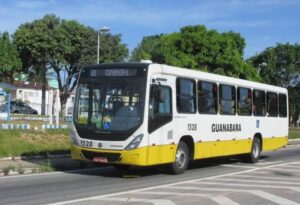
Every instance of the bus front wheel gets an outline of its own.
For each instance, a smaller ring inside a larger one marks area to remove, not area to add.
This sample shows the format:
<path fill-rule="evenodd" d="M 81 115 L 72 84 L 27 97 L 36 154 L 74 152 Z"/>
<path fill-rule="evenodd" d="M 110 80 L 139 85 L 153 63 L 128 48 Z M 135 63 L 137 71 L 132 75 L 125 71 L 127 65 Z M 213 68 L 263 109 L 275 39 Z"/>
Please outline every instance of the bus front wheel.
<path fill-rule="evenodd" d="M 247 161 L 251 163 L 255 163 L 258 162 L 259 158 L 260 158 L 261 150 L 261 142 L 259 138 L 255 137 L 252 142 L 252 145 L 250 154 L 248 155 L 248 159 Z"/>
<path fill-rule="evenodd" d="M 189 153 L 188 148 L 185 142 L 181 141 L 180 141 L 178 145 L 175 157 L 175 162 L 169 165 L 169 167 L 168 167 L 171 174 L 175 174 L 180 175 L 178 174 L 183 174 L 186 169 L 187 169 L 189 161 Z"/>

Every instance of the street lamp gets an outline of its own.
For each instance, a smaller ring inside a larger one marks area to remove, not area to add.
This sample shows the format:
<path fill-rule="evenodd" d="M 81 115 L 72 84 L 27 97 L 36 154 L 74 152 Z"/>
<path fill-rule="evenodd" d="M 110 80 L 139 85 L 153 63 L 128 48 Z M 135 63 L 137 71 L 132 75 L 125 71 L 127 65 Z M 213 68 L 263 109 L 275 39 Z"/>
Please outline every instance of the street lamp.
<path fill-rule="evenodd" d="M 99 64 L 99 60 L 100 50 L 100 35 L 102 31 L 104 33 L 109 31 L 110 29 L 107 27 L 105 26 L 103 27 L 100 29 L 99 28 L 98 34 L 97 49 L 97 64 Z"/>
<path fill-rule="evenodd" d="M 259 64 L 258 67 L 258 74 L 260 74 L 262 68 L 268 65 L 266 64 L 268 63 L 263 62 Z"/>

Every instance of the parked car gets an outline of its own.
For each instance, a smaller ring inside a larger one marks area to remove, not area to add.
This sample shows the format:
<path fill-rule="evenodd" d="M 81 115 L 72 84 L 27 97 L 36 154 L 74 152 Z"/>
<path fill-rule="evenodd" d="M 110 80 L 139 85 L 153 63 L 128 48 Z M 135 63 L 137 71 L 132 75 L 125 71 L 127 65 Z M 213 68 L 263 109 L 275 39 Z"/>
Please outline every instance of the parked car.
<path fill-rule="evenodd" d="M 30 107 L 27 103 L 20 101 L 11 101 L 10 104 L 10 111 L 11 113 L 26 114 L 38 114 L 37 110 L 34 109 Z M 7 103 L 1 105 L 1 110 L 5 110 L 6 112 Z"/>

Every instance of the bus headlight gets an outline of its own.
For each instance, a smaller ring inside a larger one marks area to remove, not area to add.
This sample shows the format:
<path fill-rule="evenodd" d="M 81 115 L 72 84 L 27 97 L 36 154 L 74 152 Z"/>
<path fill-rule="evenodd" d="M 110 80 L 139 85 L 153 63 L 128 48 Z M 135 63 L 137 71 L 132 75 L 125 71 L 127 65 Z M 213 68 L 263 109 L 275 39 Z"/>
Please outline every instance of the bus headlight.
<path fill-rule="evenodd" d="M 142 134 L 141 134 L 137 136 L 126 146 L 125 150 L 130 150 L 134 149 L 138 147 L 142 140 L 144 135 Z"/>

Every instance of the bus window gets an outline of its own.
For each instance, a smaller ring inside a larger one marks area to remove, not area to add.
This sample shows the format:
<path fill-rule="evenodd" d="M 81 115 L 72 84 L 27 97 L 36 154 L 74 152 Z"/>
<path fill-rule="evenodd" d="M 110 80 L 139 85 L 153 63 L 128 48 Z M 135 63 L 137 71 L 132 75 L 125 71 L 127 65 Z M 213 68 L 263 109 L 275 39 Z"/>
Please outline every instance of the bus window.
<path fill-rule="evenodd" d="M 150 92 L 149 111 L 149 125 L 148 129 L 150 133 L 172 120 L 172 105 L 171 88 L 166 86 L 164 86 L 152 85 L 151 88 Z"/>
<path fill-rule="evenodd" d="M 287 117 L 287 98 L 285 94 L 279 94 L 279 116 L 282 117 Z"/>
<path fill-rule="evenodd" d="M 219 97 L 220 103 L 220 114 L 230 115 L 234 115 L 235 113 L 236 108 L 235 104 L 235 88 L 234 86 L 224 85 L 220 85 L 219 87 L 219 91 L 220 99 Z"/>
<path fill-rule="evenodd" d="M 196 111 L 196 88 L 195 81 L 190 79 L 178 78 L 176 81 L 177 108 L 177 111 L 180 113 L 195 113 Z"/>
<path fill-rule="evenodd" d="M 215 83 L 207 82 L 203 81 L 199 81 L 198 84 L 198 107 L 199 113 L 205 113 L 212 114 L 216 114 L 218 110 L 217 95 L 217 84 Z"/>
<path fill-rule="evenodd" d="M 252 103 L 251 96 L 251 89 L 245 88 L 243 88 L 239 87 L 238 90 L 237 95 L 239 96 L 237 97 L 238 103 L 237 102 L 238 110 L 238 114 L 241 115 L 248 115 L 248 116 L 252 114 L 252 108 L 251 101 Z"/>
<path fill-rule="evenodd" d="M 253 112 L 254 116 L 265 116 L 266 112 L 265 105 L 265 92 L 260 90 L 253 90 Z"/>
<path fill-rule="evenodd" d="M 273 117 L 277 117 L 278 115 L 278 103 L 277 94 L 272 92 L 267 92 L 267 108 L 268 116 Z"/>
<path fill-rule="evenodd" d="M 88 84 L 80 84 L 78 88 L 78 99 L 80 99 L 79 104 L 78 102 L 78 107 L 76 115 L 77 123 L 80 124 L 87 125 L 88 123 L 89 102 L 89 90 L 90 88 Z"/>

